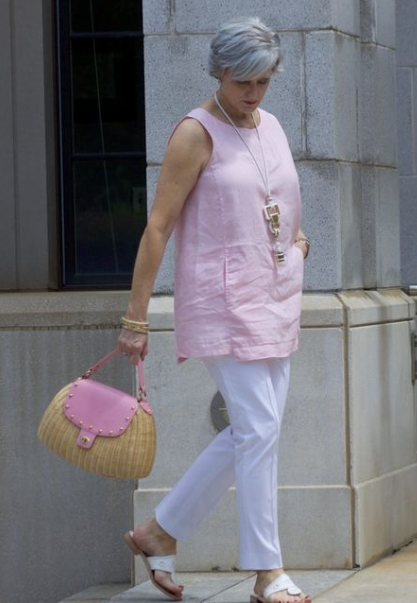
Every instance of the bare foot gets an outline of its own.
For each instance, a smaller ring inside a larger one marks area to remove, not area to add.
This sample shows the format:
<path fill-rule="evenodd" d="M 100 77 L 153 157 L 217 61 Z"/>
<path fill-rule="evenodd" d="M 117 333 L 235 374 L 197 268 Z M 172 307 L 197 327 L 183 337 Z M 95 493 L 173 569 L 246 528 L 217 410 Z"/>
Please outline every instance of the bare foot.
<path fill-rule="evenodd" d="M 257 573 L 257 578 L 254 589 L 255 594 L 262 597 L 266 588 L 277 578 L 285 572 L 282 568 L 277 570 L 259 571 Z M 283 590 L 270 595 L 267 600 L 268 603 L 311 603 L 311 599 L 301 592 L 299 595 L 290 595 L 287 590 Z"/>
<path fill-rule="evenodd" d="M 155 556 L 176 555 L 176 540 L 161 528 L 154 518 L 146 523 L 135 528 L 133 534 L 134 543 L 148 556 Z M 183 585 L 178 585 L 173 581 L 170 573 L 157 570 L 154 573 L 155 581 L 174 596 L 174 597 L 182 598 Z"/>

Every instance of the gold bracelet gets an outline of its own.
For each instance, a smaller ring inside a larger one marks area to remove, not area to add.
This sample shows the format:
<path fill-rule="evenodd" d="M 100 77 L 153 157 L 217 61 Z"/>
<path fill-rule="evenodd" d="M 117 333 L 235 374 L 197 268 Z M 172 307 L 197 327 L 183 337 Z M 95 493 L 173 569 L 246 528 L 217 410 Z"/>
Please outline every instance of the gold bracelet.
<path fill-rule="evenodd" d="M 126 330 L 132 331 L 137 333 L 142 334 L 148 335 L 149 334 L 149 330 L 137 327 L 136 328 L 131 326 L 126 325 L 122 325 L 122 328 Z"/>
<path fill-rule="evenodd" d="M 305 243 L 306 249 L 307 251 L 305 257 L 304 255 L 304 259 L 307 259 L 308 255 L 309 255 L 310 249 L 311 244 L 309 239 L 305 237 L 301 237 L 297 239 L 296 238 L 295 242 L 301 242 Z"/>
<path fill-rule="evenodd" d="M 128 330 L 144 334 L 148 334 L 149 332 L 149 328 L 140 327 L 136 327 L 132 325 L 121 324 L 122 328 Z"/>
<path fill-rule="evenodd" d="M 135 321 L 129 319 L 125 317 L 121 317 L 121 326 L 126 329 L 129 330 L 140 333 L 145 334 L 149 333 L 149 323 L 147 322 Z"/>
<path fill-rule="evenodd" d="M 123 316 L 121 319 L 122 322 L 127 324 L 131 324 L 131 325 L 147 327 L 149 326 L 149 322 L 140 321 L 136 321 Z"/>

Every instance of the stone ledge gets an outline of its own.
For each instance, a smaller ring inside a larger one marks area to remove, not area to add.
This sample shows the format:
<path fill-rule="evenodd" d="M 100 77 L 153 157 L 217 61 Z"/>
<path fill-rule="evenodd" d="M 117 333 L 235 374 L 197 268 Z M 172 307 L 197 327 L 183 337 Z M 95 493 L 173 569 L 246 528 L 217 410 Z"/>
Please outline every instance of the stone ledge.
<path fill-rule="evenodd" d="M 349 327 L 400 321 L 413 319 L 415 313 L 413 300 L 406 295 L 401 289 L 386 289 L 382 290 L 374 290 L 366 291 L 362 290 L 352 291 L 348 291 L 337 294 L 338 299 L 342 302 L 347 311 L 347 323 Z"/>
<path fill-rule="evenodd" d="M 129 295 L 127 291 L 90 291 L 86 292 L 25 292 L 0 294 L 0 329 L 33 328 L 118 328 L 120 317 L 125 311 Z M 337 293 L 303 293 L 302 305 L 301 327 L 322 327 L 341 326 L 344 322 L 344 310 L 347 309 L 349 326 L 389 322 L 412 319 L 416 313 L 415 304 L 417 300 L 409 297 L 400 288 L 391 290 L 369 291 L 360 290 Z M 174 303 L 173 296 L 152 296 L 149 308 L 149 318 L 152 330 L 174 330 Z"/>
<path fill-rule="evenodd" d="M 320 294 L 304 293 L 302 300 L 301 327 L 318 327 L 341 326 L 343 323 L 343 313 L 344 309 L 342 304 L 335 294 Z"/>
<path fill-rule="evenodd" d="M 118 328 L 121 315 L 125 312 L 129 295 L 128 291 L 89 291 L 87 292 L 34 292 L 6 293 L 0 294 L 0 329 L 29 328 L 54 328 L 85 327 Z M 173 298 L 168 296 L 162 297 L 155 296 L 151 300 L 149 310 L 149 319 L 153 330 L 173 330 Z"/>

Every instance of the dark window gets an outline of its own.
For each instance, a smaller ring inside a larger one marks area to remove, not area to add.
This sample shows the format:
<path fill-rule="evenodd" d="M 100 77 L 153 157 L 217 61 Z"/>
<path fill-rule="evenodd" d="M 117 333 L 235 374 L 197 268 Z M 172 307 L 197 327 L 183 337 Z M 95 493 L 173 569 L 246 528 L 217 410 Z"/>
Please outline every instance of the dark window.
<path fill-rule="evenodd" d="M 141 1 L 136 0 L 57 0 L 58 30 L 59 106 L 61 166 L 62 265 L 62 283 L 64 287 L 122 287 L 130 285 L 134 261 L 139 240 L 146 224 L 146 166 L 144 112 L 144 69 Z"/>

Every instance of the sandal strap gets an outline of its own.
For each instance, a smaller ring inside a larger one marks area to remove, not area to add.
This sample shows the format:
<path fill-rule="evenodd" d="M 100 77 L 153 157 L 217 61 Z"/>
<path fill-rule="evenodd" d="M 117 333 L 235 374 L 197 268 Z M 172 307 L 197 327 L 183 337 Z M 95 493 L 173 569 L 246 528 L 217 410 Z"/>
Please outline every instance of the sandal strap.
<path fill-rule="evenodd" d="M 264 598 L 267 599 L 272 595 L 278 592 L 286 590 L 288 594 L 293 596 L 300 595 L 302 591 L 294 584 L 287 574 L 282 574 L 277 578 L 265 589 L 264 594 Z"/>
<path fill-rule="evenodd" d="M 165 556 L 159 556 L 147 557 L 147 561 L 150 567 L 153 571 L 157 570 L 162 571 L 173 574 L 175 571 L 175 565 L 176 555 L 167 555 Z"/>

